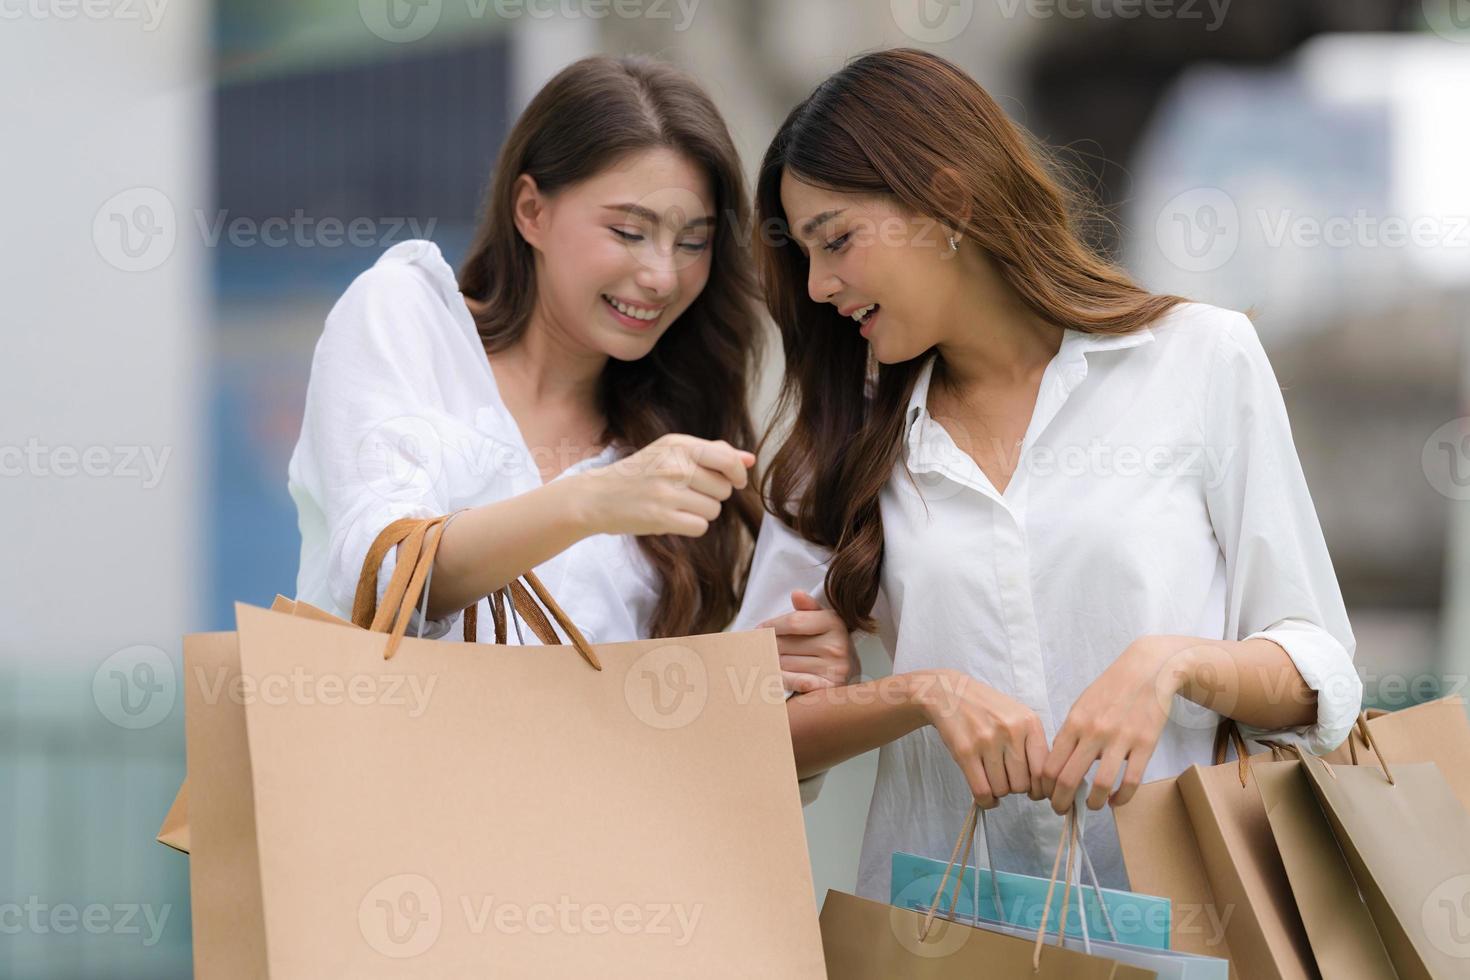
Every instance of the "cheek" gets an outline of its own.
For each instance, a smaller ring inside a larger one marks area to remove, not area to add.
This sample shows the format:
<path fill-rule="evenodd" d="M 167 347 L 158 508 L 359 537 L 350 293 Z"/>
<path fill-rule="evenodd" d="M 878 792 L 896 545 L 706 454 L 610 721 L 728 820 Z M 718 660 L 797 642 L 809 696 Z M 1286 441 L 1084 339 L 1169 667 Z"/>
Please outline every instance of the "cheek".
<path fill-rule="evenodd" d="M 711 250 L 707 249 L 695 259 L 680 269 L 678 277 L 679 283 L 679 296 L 681 310 L 686 308 L 694 302 L 706 286 L 712 266 Z"/>
<path fill-rule="evenodd" d="M 547 261 L 555 265 L 551 278 L 556 285 L 558 298 L 566 305 L 583 305 L 596 298 L 607 286 L 627 277 L 629 268 L 635 264 L 627 248 L 603 228 L 595 228 L 562 235 L 555 242 L 555 251 L 547 256 Z"/>

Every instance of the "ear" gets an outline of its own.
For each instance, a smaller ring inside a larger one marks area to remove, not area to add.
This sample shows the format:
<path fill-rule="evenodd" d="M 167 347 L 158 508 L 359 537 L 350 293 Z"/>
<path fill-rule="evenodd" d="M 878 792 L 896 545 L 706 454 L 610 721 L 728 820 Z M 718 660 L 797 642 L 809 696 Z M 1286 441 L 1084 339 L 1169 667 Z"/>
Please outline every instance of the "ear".
<path fill-rule="evenodd" d="M 529 174 L 520 174 L 512 188 L 512 214 L 517 230 L 525 241 L 533 247 L 540 248 L 545 234 L 545 226 L 547 219 L 547 201 L 540 191 L 534 179 Z"/>

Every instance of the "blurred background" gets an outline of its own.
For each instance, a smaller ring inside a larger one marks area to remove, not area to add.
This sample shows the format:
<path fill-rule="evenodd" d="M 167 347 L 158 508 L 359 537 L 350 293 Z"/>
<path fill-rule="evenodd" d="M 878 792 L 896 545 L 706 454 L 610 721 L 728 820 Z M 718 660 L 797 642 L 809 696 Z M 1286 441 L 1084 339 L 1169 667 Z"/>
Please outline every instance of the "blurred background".
<path fill-rule="evenodd" d="M 395 241 L 432 237 L 457 266 L 499 145 L 515 115 L 550 74 L 587 53 L 649 53 L 691 69 L 721 106 L 750 171 L 788 108 L 853 55 L 887 46 L 927 46 L 964 66 L 1025 126 L 1062 150 L 1114 220 L 1103 239 L 1146 285 L 1237 309 L 1251 308 L 1284 390 L 1300 453 L 1350 611 L 1369 703 L 1395 708 L 1463 689 L 1470 662 L 1470 357 L 1464 340 L 1470 304 L 1470 3 L 1454 0 L 240 0 L 0 0 L 3 346 L 0 350 L 0 503 L 8 555 L 0 576 L 0 976 L 177 978 L 191 975 L 187 859 L 151 840 L 184 771 L 181 634 L 232 628 L 234 600 L 263 605 L 294 587 L 299 540 L 284 473 L 299 427 L 310 356 L 327 311 L 349 281 Z M 805 814 L 817 890 L 852 887 L 876 754 L 839 766 Z M 864 649 L 867 674 L 888 672 L 882 649 Z M 765 413 L 781 364 L 771 362 L 759 398 Z"/>

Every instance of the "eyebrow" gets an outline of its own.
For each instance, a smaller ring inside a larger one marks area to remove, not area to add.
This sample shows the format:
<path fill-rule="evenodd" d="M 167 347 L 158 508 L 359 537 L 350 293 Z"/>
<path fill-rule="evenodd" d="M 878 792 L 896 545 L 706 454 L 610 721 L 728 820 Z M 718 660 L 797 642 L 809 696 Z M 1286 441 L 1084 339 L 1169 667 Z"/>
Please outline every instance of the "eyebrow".
<path fill-rule="evenodd" d="M 808 237 L 814 232 L 816 228 L 844 212 L 846 208 L 840 209 L 830 210 L 822 212 L 810 219 L 801 226 L 800 233 L 802 237 Z"/>
<path fill-rule="evenodd" d="M 619 211 L 656 225 L 662 223 L 659 215 L 651 209 L 634 203 L 623 203 L 619 204 L 604 205 L 605 210 Z M 685 229 L 697 226 L 709 226 L 714 224 L 715 220 L 713 215 L 707 215 L 692 219 L 685 224 Z"/>

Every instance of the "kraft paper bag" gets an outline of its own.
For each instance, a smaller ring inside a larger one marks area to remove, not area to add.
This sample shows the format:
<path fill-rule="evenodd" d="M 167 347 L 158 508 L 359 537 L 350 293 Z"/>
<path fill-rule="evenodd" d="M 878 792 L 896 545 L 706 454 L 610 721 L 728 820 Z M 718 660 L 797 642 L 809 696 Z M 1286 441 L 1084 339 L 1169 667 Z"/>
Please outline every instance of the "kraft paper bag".
<path fill-rule="evenodd" d="M 531 574 L 508 594 L 518 614 L 533 591 L 573 644 L 561 646 L 544 613 L 522 615 L 548 646 L 460 645 L 403 636 L 431 564 L 438 517 L 387 543 L 406 543 L 380 608 L 376 608 L 374 548 L 365 564 L 353 627 L 239 604 L 236 632 L 190 636 L 185 652 L 196 976 L 211 977 L 708 977 L 815 978 L 825 976 L 804 829 L 774 635 L 771 630 L 591 646 Z M 504 638 L 503 613 L 492 603 L 499 638 Z"/>
<path fill-rule="evenodd" d="M 1366 726 L 1373 740 L 1389 760 L 1407 763 L 1432 762 L 1437 765 L 1455 795 L 1466 809 L 1470 809 L 1470 718 L 1464 696 L 1453 695 L 1394 711 L 1366 710 Z M 1321 757 L 1330 763 L 1376 765 L 1376 760 L 1368 749 L 1361 729 L 1355 726 L 1342 746 Z"/>
<path fill-rule="evenodd" d="M 1253 778 L 1255 766 L 1273 757 L 1270 752 L 1249 755 L 1236 727 L 1224 720 L 1217 733 L 1214 766 L 1192 766 L 1179 776 L 1143 784 L 1128 803 L 1113 810 L 1129 883 L 1134 890 L 1168 897 L 1173 901 L 1170 948 L 1230 960 L 1232 980 L 1314 980 L 1320 975 Z M 1237 760 L 1225 764 L 1226 745 L 1235 745 Z"/>
<path fill-rule="evenodd" d="M 1326 977 L 1347 980 L 1397 980 L 1397 974 L 1380 939 L 1370 911 L 1362 900 L 1328 822 L 1297 762 L 1262 762 L 1252 768 L 1319 970 Z"/>
<path fill-rule="evenodd" d="M 1339 766 L 1298 752 L 1298 763 L 1282 763 L 1281 784 L 1292 774 L 1298 781 L 1294 793 L 1298 800 L 1304 783 L 1310 800 L 1287 811 L 1285 805 L 1273 811 L 1273 827 L 1281 825 L 1283 846 L 1308 823 L 1279 820 L 1283 812 L 1305 812 L 1314 800 L 1324 818 L 1314 828 L 1327 839 L 1310 852 L 1317 860 L 1311 864 L 1294 854 L 1286 855 L 1308 924 L 1324 930 L 1321 946 L 1338 939 L 1336 922 L 1329 921 L 1334 910 L 1371 931 L 1356 941 L 1377 972 L 1343 972 L 1348 977 L 1453 978 L 1470 974 L 1470 814 L 1452 792 L 1439 766 L 1433 762 L 1405 763 L 1391 760 L 1360 717 L 1370 756 L 1359 765 Z M 1276 791 L 1261 784 L 1268 808 L 1276 801 L 1267 796 Z M 1328 895 L 1328 889 L 1342 889 L 1342 894 Z M 1335 845 L 1337 866 L 1331 866 Z"/>
<path fill-rule="evenodd" d="M 185 854 L 189 853 L 188 808 L 188 786 L 186 777 L 177 792 L 174 800 L 165 816 L 155 840 Z"/>
<path fill-rule="evenodd" d="M 185 854 L 190 852 L 190 842 L 188 800 L 188 776 L 183 780 L 156 836 L 157 841 Z M 344 625 L 352 624 L 310 604 L 293 600 L 278 594 L 270 609 Z M 190 638 L 186 638 L 186 648 Z"/>
<path fill-rule="evenodd" d="M 190 880 L 194 973 L 201 980 L 217 977 L 270 977 L 265 956 L 263 911 L 259 880 L 254 810 L 243 698 L 230 696 L 241 689 L 238 637 L 234 631 L 188 635 L 184 640 L 186 743 L 189 776 L 186 787 L 189 809 Z"/>
<path fill-rule="evenodd" d="M 391 660 L 383 660 L 383 636 L 240 605 L 237 612 L 241 672 L 264 686 L 307 665 L 306 695 L 245 702 L 269 977 L 497 976 L 822 977 L 823 961 L 799 794 L 773 632 L 764 631 L 598 645 L 596 670 L 571 647 L 482 646 L 471 654 L 453 644 L 405 639 Z"/>

